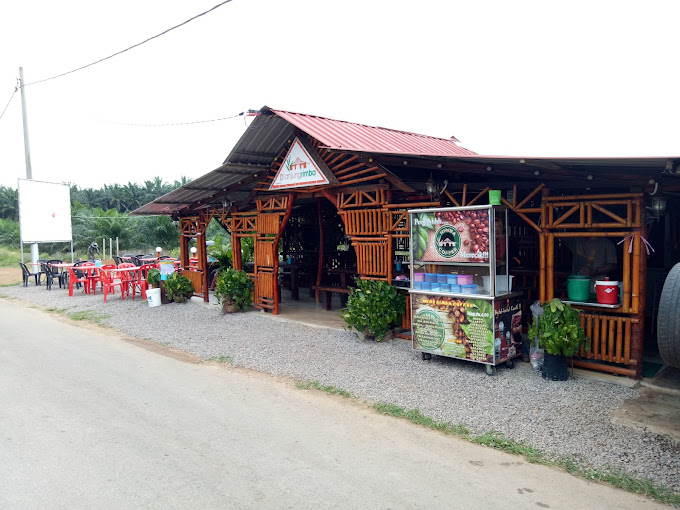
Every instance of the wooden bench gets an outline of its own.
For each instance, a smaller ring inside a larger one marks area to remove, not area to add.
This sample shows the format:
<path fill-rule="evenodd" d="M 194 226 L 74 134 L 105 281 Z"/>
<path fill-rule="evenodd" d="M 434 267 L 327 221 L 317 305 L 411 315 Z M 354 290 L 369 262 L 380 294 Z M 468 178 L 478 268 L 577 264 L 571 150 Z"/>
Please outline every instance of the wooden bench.
<path fill-rule="evenodd" d="M 325 292 L 325 307 L 329 312 L 332 308 L 332 297 L 333 293 L 343 294 L 348 295 L 350 292 L 350 288 L 317 285 L 312 286 L 312 290 L 317 291 L 321 291 Z"/>

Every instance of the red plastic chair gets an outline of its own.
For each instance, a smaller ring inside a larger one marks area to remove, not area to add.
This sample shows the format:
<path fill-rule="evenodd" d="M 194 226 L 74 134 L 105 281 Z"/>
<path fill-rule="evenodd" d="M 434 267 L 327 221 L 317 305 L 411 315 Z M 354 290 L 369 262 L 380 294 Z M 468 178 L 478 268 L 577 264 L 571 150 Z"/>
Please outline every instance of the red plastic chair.
<path fill-rule="evenodd" d="M 121 292 L 121 299 L 124 300 L 128 290 L 127 283 L 122 275 L 126 273 L 117 274 L 110 271 L 116 267 L 100 270 L 100 280 L 103 288 L 104 296 L 104 302 L 107 302 L 107 295 L 111 293 L 115 294 L 115 287 L 119 285 Z"/>
<path fill-rule="evenodd" d="M 121 275 L 125 280 L 128 286 L 132 291 L 132 297 L 134 301 L 136 294 L 136 290 L 139 289 L 142 298 L 146 300 L 146 292 L 148 285 L 146 279 L 143 274 L 142 270 L 144 266 L 142 266 L 133 271 L 121 273 Z"/>
<path fill-rule="evenodd" d="M 91 279 L 88 275 L 88 271 L 79 269 L 83 266 L 77 266 L 77 268 L 71 267 L 68 268 L 69 278 L 69 296 L 72 297 L 73 295 L 73 289 L 76 284 L 83 284 L 84 292 L 90 294 L 90 287 Z"/>

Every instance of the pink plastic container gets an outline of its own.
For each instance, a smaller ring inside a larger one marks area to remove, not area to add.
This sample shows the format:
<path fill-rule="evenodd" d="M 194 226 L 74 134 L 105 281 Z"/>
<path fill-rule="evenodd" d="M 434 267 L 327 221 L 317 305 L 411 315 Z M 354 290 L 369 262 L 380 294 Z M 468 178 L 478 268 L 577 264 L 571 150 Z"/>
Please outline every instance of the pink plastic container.
<path fill-rule="evenodd" d="M 473 276 L 471 275 L 458 275 L 457 281 L 458 280 L 458 285 L 466 285 L 473 284 Z"/>
<path fill-rule="evenodd" d="M 425 280 L 425 273 L 419 273 L 415 272 L 413 276 L 413 280 L 417 282 L 424 282 Z"/>

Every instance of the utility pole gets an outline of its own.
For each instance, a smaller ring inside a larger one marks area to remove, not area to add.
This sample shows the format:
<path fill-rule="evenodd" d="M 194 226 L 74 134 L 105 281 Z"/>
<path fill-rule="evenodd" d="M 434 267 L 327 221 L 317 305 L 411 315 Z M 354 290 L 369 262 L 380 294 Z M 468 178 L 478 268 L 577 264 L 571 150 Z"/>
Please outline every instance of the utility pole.
<path fill-rule="evenodd" d="M 23 69 L 21 66 L 19 69 L 22 112 L 24 141 L 25 150 L 26 170 L 26 177 L 28 180 L 32 180 L 32 171 L 30 153 L 29 135 L 28 132 L 27 116 L 24 81 L 23 73 Z M 33 243 L 31 246 L 31 262 L 36 264 L 39 257 L 38 243 Z M 37 266 L 33 265 L 33 269 L 35 270 Z M 22 243 L 22 255 L 23 253 L 23 241 Z"/>

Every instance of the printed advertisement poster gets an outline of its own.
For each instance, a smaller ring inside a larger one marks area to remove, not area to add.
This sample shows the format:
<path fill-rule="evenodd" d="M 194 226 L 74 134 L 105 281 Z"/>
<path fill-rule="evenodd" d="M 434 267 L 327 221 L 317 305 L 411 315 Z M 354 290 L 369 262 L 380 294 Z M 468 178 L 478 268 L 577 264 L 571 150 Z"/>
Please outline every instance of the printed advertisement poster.
<path fill-rule="evenodd" d="M 494 332 L 494 351 L 499 360 L 511 359 L 517 356 L 521 355 L 522 339 L 521 333 L 522 327 L 522 315 L 521 304 L 517 298 L 496 300 L 494 303 L 495 327 Z"/>
<path fill-rule="evenodd" d="M 450 211 L 443 210 L 434 212 L 413 214 L 411 218 L 412 242 L 415 259 L 425 262 L 478 262 L 487 263 L 489 259 L 489 210 L 472 210 Z"/>
<path fill-rule="evenodd" d="M 413 293 L 411 297 L 412 309 L 412 336 L 414 349 L 444 356 L 471 360 L 491 364 L 498 364 L 521 353 L 521 306 L 517 299 L 510 299 L 495 301 L 471 298 L 463 298 Z"/>

